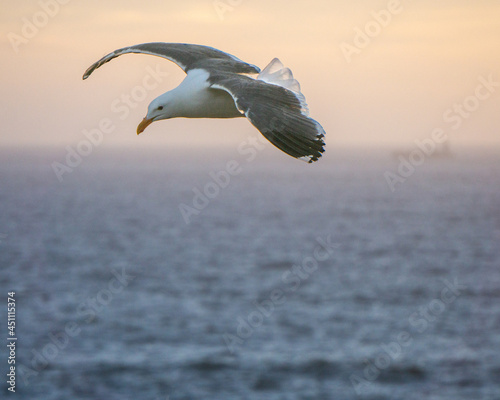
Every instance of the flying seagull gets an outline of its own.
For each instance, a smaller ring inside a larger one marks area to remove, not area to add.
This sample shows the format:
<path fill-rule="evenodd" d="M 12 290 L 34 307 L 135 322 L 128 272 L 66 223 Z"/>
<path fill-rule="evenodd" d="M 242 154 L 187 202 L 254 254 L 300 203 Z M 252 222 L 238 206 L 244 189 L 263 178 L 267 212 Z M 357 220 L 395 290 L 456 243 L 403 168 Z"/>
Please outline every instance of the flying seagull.
<path fill-rule="evenodd" d="M 275 57 L 262 72 L 257 66 L 246 63 L 234 56 L 211 47 L 201 45 L 157 42 L 140 44 L 115 50 L 90 66 L 84 74 L 82 79 L 86 79 L 100 66 L 121 55 L 129 53 L 142 53 L 166 58 L 176 64 L 188 74 L 178 87 L 161 95 L 150 103 L 147 114 L 137 128 L 137 134 L 141 133 L 154 121 L 178 117 L 195 118 L 232 118 L 245 116 L 272 144 L 291 156 L 311 163 L 318 160 L 324 151 L 324 130 L 318 122 L 310 118 L 308 108 L 298 82 L 293 77 L 291 70 L 287 68 Z M 255 78 L 250 76 L 258 74 Z"/>

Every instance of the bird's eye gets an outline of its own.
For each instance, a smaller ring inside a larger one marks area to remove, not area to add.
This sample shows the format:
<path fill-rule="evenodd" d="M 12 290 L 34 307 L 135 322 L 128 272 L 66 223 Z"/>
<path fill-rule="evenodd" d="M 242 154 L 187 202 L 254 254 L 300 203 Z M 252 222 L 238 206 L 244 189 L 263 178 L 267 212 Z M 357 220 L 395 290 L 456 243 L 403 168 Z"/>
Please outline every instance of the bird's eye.
<path fill-rule="evenodd" d="M 163 106 L 159 106 L 157 109 L 161 111 L 162 109 L 163 111 Z"/>

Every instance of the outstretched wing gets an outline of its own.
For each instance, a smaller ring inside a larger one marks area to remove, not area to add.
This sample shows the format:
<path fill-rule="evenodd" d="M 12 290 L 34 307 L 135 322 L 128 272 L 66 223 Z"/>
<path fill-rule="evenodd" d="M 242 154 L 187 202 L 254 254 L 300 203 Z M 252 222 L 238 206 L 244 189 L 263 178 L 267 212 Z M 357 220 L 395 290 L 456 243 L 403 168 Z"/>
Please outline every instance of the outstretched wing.
<path fill-rule="evenodd" d="M 310 163 L 318 160 L 324 151 L 324 141 L 325 131 L 317 121 L 307 116 L 307 109 L 302 95 L 284 87 L 236 74 L 221 74 L 213 71 L 209 79 L 212 88 L 226 91 L 232 96 L 237 107 L 264 136 L 273 144 L 281 150 L 293 157 L 305 160 Z"/>
<path fill-rule="evenodd" d="M 190 44 L 154 42 L 152 43 L 145 43 L 119 49 L 112 52 L 102 58 L 90 66 L 83 75 L 83 79 L 87 79 L 92 73 L 95 70 L 104 64 L 121 55 L 131 53 L 139 53 L 157 56 L 167 59 L 175 63 L 186 72 L 191 69 L 198 68 L 210 68 L 217 67 L 237 73 L 256 73 L 260 72 L 260 68 L 244 62 L 236 57 L 229 54 L 208 46 Z"/>

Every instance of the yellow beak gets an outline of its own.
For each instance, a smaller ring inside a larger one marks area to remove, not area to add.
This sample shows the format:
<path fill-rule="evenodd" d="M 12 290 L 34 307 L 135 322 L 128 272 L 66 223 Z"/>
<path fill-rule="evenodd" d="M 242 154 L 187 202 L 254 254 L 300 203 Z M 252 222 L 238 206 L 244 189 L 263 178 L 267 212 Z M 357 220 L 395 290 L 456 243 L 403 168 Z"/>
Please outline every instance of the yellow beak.
<path fill-rule="evenodd" d="M 137 128 L 137 135 L 138 135 L 144 131 L 153 121 L 153 119 L 148 119 L 145 117 L 140 123 Z"/>

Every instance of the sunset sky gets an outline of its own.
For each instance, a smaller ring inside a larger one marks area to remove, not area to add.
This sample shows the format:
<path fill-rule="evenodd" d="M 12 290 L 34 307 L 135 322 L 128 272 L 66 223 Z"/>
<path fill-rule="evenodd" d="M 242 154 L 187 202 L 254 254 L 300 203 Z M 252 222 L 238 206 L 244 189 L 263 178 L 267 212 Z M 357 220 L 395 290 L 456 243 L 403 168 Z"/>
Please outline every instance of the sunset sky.
<path fill-rule="evenodd" d="M 430 137 L 434 128 L 443 128 L 456 146 L 500 145 L 500 2 L 493 0 L 443 0 L 337 1 L 252 0 L 134 1 L 18 0 L 3 3 L 0 17 L 2 30 L 0 46 L 2 91 L 0 109 L 2 124 L 1 146 L 72 146 L 84 138 L 82 131 L 97 128 L 103 120 L 110 120 L 114 129 L 105 135 L 105 146 L 182 145 L 197 143 L 204 146 L 226 144 L 234 147 L 255 130 L 247 120 L 172 120 L 155 122 L 138 138 L 135 131 L 151 100 L 180 83 L 185 74 L 176 65 L 160 58 L 143 55 L 125 55 L 105 65 L 84 82 L 81 78 L 86 68 L 102 56 L 120 47 L 151 41 L 195 43 L 213 46 L 263 68 L 275 57 L 291 68 L 307 99 L 312 115 L 327 131 L 327 146 L 358 145 L 411 146 L 415 140 Z M 133 106 L 125 106 L 122 97 L 135 95 Z M 144 89 L 144 79 L 157 83 L 155 89 Z M 151 70 L 160 70 L 162 76 L 147 78 Z"/>

